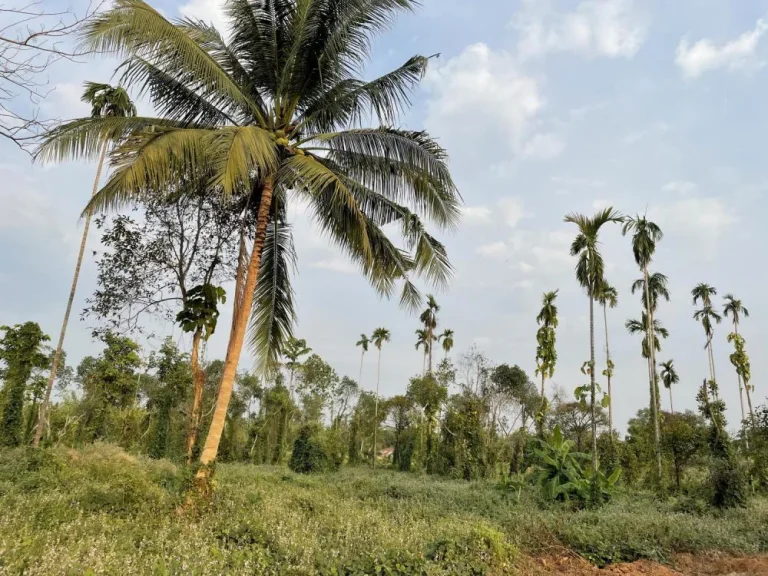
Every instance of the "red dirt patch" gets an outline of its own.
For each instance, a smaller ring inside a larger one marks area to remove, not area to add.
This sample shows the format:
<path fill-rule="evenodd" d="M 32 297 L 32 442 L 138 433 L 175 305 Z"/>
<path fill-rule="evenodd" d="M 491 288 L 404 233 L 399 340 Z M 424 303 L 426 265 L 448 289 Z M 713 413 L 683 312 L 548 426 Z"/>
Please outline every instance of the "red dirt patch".
<path fill-rule="evenodd" d="M 673 558 L 670 566 L 644 560 L 631 563 L 619 564 L 600 569 L 579 556 L 564 553 L 563 555 L 538 558 L 525 558 L 518 567 L 521 574 L 536 576 L 568 575 L 573 576 L 615 576 L 634 575 L 659 576 L 768 576 L 768 556 L 733 557 L 717 554 L 709 554 L 697 556 L 682 554 Z"/>

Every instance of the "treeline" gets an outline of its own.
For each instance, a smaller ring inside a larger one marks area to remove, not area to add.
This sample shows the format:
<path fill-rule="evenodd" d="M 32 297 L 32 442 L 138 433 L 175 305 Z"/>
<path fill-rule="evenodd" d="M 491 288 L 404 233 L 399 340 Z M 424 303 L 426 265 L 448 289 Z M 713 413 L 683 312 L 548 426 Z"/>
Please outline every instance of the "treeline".
<path fill-rule="evenodd" d="M 608 496 L 618 480 L 628 487 L 647 488 L 656 487 L 653 424 L 649 409 L 642 409 L 629 423 L 624 441 L 609 430 L 607 413 L 601 406 L 597 409 L 599 480 L 591 477 L 592 412 L 589 404 L 557 390 L 543 413 L 540 393 L 527 374 L 516 365 L 494 364 L 477 348 L 460 355 L 455 365 L 448 357 L 434 368 L 403 383 L 404 394 L 379 398 L 349 377 L 340 375 L 302 340 L 291 339 L 280 369 L 268 381 L 240 371 L 229 406 L 218 461 L 291 466 L 297 472 L 335 470 L 346 465 L 387 466 L 403 471 L 423 472 L 465 479 L 493 478 L 510 488 L 529 481 L 537 482 L 550 500 L 589 499 L 596 488 Z M 187 447 L 195 386 L 190 358 L 169 338 L 143 362 L 136 342 L 108 331 L 100 337 L 104 348 L 98 356 L 84 358 L 75 370 L 63 369 L 43 437 L 43 444 L 77 447 L 94 442 L 112 442 L 131 452 L 183 462 L 189 458 Z M 768 407 L 758 407 L 754 423 L 736 437 L 728 435 L 723 403 L 701 392 L 698 413 L 661 413 L 662 460 L 666 490 L 693 495 L 693 500 L 730 506 L 744 504 L 750 493 L 768 489 Z M 46 336 L 35 323 L 5 328 L 0 346 L 3 361 L 0 438 L 5 446 L 30 444 L 50 356 Z M 224 362 L 216 359 L 202 366 L 201 430 L 209 427 Z M 194 461 L 201 447 L 198 434 L 190 457 Z"/>

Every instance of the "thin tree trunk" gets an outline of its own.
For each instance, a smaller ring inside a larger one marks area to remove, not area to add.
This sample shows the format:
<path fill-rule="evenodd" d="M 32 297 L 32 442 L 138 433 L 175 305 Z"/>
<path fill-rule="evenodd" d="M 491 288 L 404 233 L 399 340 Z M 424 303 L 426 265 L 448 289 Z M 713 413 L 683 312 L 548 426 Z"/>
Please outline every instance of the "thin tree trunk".
<path fill-rule="evenodd" d="M 594 299 L 590 294 L 590 366 L 591 400 L 591 412 L 592 444 L 592 461 L 594 476 L 594 481 L 597 481 L 598 460 L 597 447 L 597 430 L 595 400 L 595 390 L 596 386 L 595 371 L 594 329 Z"/>
<path fill-rule="evenodd" d="M 612 372 L 610 356 L 609 341 L 607 318 L 607 308 L 606 304 L 603 304 L 604 312 L 605 336 L 606 349 L 607 383 L 608 396 L 609 400 L 608 409 L 609 431 L 612 442 L 613 440 L 612 409 L 611 371 Z"/>
<path fill-rule="evenodd" d="M 358 385 L 361 386 L 362 384 L 362 374 L 364 357 L 365 351 L 363 350 L 361 354 L 361 359 L 359 373 Z"/>
<path fill-rule="evenodd" d="M 233 316 L 232 328 L 214 412 L 209 430 L 200 459 L 201 467 L 196 477 L 203 480 L 209 476 L 210 472 L 208 467 L 216 458 L 225 422 L 244 339 L 252 304 L 254 291 L 257 285 L 259 269 L 267 230 L 273 190 L 273 181 L 269 178 L 263 185 L 257 218 L 256 233 L 245 277 L 245 281 L 241 292 L 236 288 L 235 314 Z"/>
<path fill-rule="evenodd" d="M 746 418 L 744 400 L 744 394 L 742 381 L 741 374 L 737 371 L 737 375 L 739 388 L 741 412 L 742 422 L 744 422 Z M 734 332 L 738 337 L 738 324 L 734 321 Z"/>
<path fill-rule="evenodd" d="M 51 393 L 62 354 L 65 337 L 76 291 L 88 235 L 92 215 L 92 211 L 89 210 L 85 218 L 85 222 L 73 279 L 57 346 L 52 363 L 44 398 L 39 411 L 37 425 L 33 441 L 33 446 L 38 448 L 47 419 Z M 109 142 L 105 140 L 102 146 L 92 191 L 92 197 L 97 192 L 104 161 Z"/>
<path fill-rule="evenodd" d="M 658 397 L 658 390 L 655 379 L 655 359 L 653 341 L 653 329 L 649 288 L 649 277 L 646 265 L 643 269 L 645 284 L 646 308 L 646 335 L 649 354 L 649 374 L 651 398 L 651 415 L 653 422 L 653 426 L 654 450 L 656 458 L 656 468 L 658 488 L 660 489 L 662 484 L 662 467 L 660 441 L 660 433 L 658 409 L 659 404 Z"/>
<path fill-rule="evenodd" d="M 375 400 L 375 406 L 374 431 L 372 455 L 372 465 L 375 470 L 376 464 L 377 436 L 378 428 L 378 409 L 379 389 L 380 379 L 381 357 L 381 349 L 379 346 L 378 353 L 378 357 L 377 378 Z"/>
<path fill-rule="evenodd" d="M 202 399 L 205 377 L 204 371 L 200 368 L 199 361 L 199 353 L 200 343 L 202 339 L 202 329 L 198 327 L 193 336 L 191 356 L 191 364 L 193 379 L 193 401 L 189 419 L 187 436 L 186 441 L 186 461 L 188 465 L 192 463 L 194 447 L 197 441 L 200 425 L 202 406 Z"/>
<path fill-rule="evenodd" d="M 668 389 L 669 393 L 670 405 L 670 410 L 672 415 L 674 415 L 673 398 L 672 393 L 672 389 L 671 385 Z"/>
<path fill-rule="evenodd" d="M 431 329 L 430 328 L 428 336 L 429 340 L 428 349 L 428 368 L 430 375 L 432 372 L 432 367 L 433 366 L 432 357 L 433 340 L 432 339 L 433 335 Z"/>

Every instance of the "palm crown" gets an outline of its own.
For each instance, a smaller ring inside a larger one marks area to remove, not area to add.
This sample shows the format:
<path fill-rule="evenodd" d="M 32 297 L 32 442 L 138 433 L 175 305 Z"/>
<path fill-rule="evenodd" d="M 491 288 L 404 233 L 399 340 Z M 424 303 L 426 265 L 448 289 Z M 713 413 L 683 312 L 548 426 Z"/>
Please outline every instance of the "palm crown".
<path fill-rule="evenodd" d="M 429 350 L 430 345 L 429 340 L 429 335 L 427 330 L 423 329 L 417 329 L 415 332 L 417 336 L 417 341 L 414 347 L 418 350 L 420 347 L 424 347 L 425 353 Z"/>
<path fill-rule="evenodd" d="M 362 347 L 362 352 L 367 352 L 369 346 L 370 340 L 366 334 L 361 334 L 361 337 L 356 344 L 356 346 Z"/>
<path fill-rule="evenodd" d="M 263 366 L 269 365 L 291 333 L 294 316 L 290 272 L 295 256 L 285 210 L 289 195 L 307 201 L 317 227 L 354 261 L 379 293 L 390 296 L 401 281 L 403 304 L 414 309 L 422 299 L 411 279 L 418 275 L 439 286 L 449 280 L 451 269 L 444 246 L 426 231 L 426 220 L 440 228 L 455 227 L 459 218 L 459 195 L 447 168 L 445 151 L 425 133 L 392 128 L 426 70 L 428 58 L 415 55 L 396 70 L 370 81 L 358 79 L 369 52 L 371 36 L 389 27 L 397 13 L 414 8 L 415 0 L 271 0 L 267 2 L 228 0 L 225 8 L 232 35 L 226 41 L 216 29 L 200 21 L 185 19 L 171 22 L 142 0 L 116 0 L 113 8 L 91 19 L 82 31 L 87 48 L 124 55 L 123 80 L 149 95 L 160 117 L 97 117 L 69 121 L 49 133 L 37 154 L 43 159 L 92 157 L 105 139 L 120 141 L 111 152 L 112 175 L 85 210 L 112 209 L 135 202 L 148 193 L 164 194 L 183 178 L 203 179 L 212 193 L 239 200 L 260 213 L 256 239 L 264 247 L 253 304 L 251 342 Z M 386 224 L 397 224 L 406 248 L 398 249 L 381 229 Z M 381 126 L 364 129 L 361 123 L 372 116 Z M 262 208 L 267 226 L 263 237 Z"/>
<path fill-rule="evenodd" d="M 612 208 L 607 208 L 598 212 L 590 218 L 580 214 L 571 213 L 566 216 L 565 221 L 576 224 L 579 231 L 571 246 L 570 251 L 571 256 L 578 256 L 576 268 L 577 281 L 586 289 L 589 296 L 593 298 L 597 297 L 601 286 L 604 280 L 604 262 L 599 250 L 599 232 L 602 226 L 608 223 L 622 221 L 622 217 L 618 211 Z"/>
<path fill-rule="evenodd" d="M 107 84 L 92 82 L 86 82 L 84 92 L 80 100 L 91 105 L 91 116 L 95 118 L 106 116 L 117 117 L 127 117 L 136 115 L 136 109 L 126 90 L 120 86 L 116 87 Z"/>
<path fill-rule="evenodd" d="M 735 298 L 733 294 L 727 294 L 724 298 L 726 301 L 723 312 L 726 317 L 732 317 L 734 325 L 738 325 L 740 321 L 741 316 L 749 317 L 749 311 L 743 305 L 742 301 Z"/>
<path fill-rule="evenodd" d="M 615 308 L 618 303 L 618 293 L 615 287 L 611 286 L 605 282 L 604 282 L 598 292 L 597 297 L 598 302 L 603 305 L 611 308 Z"/>
<path fill-rule="evenodd" d="M 558 320 L 557 316 L 558 312 L 557 307 L 555 303 L 559 290 L 555 290 L 544 293 L 542 297 L 542 307 L 536 319 L 537 323 L 555 328 L 558 326 Z"/>
<path fill-rule="evenodd" d="M 622 230 L 624 236 L 632 231 L 632 246 L 635 259 L 640 268 L 645 268 L 651 263 L 656 247 L 656 243 L 663 238 L 663 233 L 658 225 L 650 221 L 644 216 L 624 217 L 624 224 Z"/>
<path fill-rule="evenodd" d="M 433 295 L 429 294 L 427 297 L 427 308 L 421 313 L 420 318 L 421 322 L 429 329 L 435 329 L 437 326 L 437 312 L 439 312 L 440 308 Z"/>
<path fill-rule="evenodd" d="M 704 305 L 702 309 L 695 311 L 694 315 L 694 319 L 701 322 L 709 341 L 712 337 L 713 333 L 713 321 L 718 324 L 721 322 L 722 318 L 714 309 L 711 305 Z"/>
<path fill-rule="evenodd" d="M 626 320 L 625 326 L 630 334 L 642 333 L 644 337 L 642 341 L 642 357 L 647 358 L 650 356 L 648 348 L 649 344 L 647 335 L 648 317 L 643 311 L 641 320 L 633 319 Z M 659 320 L 653 319 L 653 346 L 656 351 L 661 351 L 659 336 L 666 339 L 670 333 L 663 326 Z"/>
<path fill-rule="evenodd" d="M 659 298 L 664 298 L 668 303 L 670 300 L 670 294 L 667 286 L 668 280 L 667 276 L 658 272 L 649 275 L 648 288 L 647 294 L 650 299 L 650 309 L 653 313 L 657 310 Z M 648 308 L 645 286 L 645 278 L 639 278 L 632 283 L 631 290 L 632 294 L 639 290 L 641 294 L 642 301 L 644 308 Z"/>
<path fill-rule="evenodd" d="M 442 347 L 446 354 L 453 348 L 454 344 L 454 330 L 450 329 L 445 329 L 442 334 L 438 335 L 438 341 L 442 341 Z"/>
<path fill-rule="evenodd" d="M 704 306 L 711 306 L 711 297 L 717 294 L 716 288 L 705 283 L 699 283 L 691 292 L 693 299 L 693 303 L 695 306 L 700 299 Z"/>
<path fill-rule="evenodd" d="M 661 378 L 664 385 L 668 390 L 673 384 L 677 384 L 679 381 L 679 377 L 674 367 L 673 360 L 669 360 L 665 362 L 661 362 Z"/>
<path fill-rule="evenodd" d="M 389 330 L 385 328 L 381 327 L 376 329 L 375 329 L 372 335 L 372 340 L 375 346 L 380 350 L 384 342 L 389 342 L 391 334 Z"/>

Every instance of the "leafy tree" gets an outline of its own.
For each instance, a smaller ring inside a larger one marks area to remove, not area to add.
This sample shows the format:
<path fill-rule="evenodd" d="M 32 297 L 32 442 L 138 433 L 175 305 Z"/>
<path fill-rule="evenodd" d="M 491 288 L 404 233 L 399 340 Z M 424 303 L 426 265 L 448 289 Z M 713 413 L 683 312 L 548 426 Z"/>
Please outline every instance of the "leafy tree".
<path fill-rule="evenodd" d="M 660 227 L 643 216 L 626 217 L 622 230 L 623 236 L 632 233 L 632 245 L 634 258 L 643 275 L 643 292 L 644 314 L 642 318 L 645 328 L 644 332 L 646 341 L 645 348 L 648 353 L 648 368 L 651 406 L 651 416 L 653 424 L 654 449 L 656 460 L 656 479 L 660 489 L 662 482 L 662 463 L 659 416 L 660 406 L 657 382 L 655 354 L 656 324 L 654 317 L 656 298 L 652 297 L 649 267 L 652 262 L 657 243 L 663 239 L 663 233 Z"/>
<path fill-rule="evenodd" d="M 393 465 L 399 470 L 408 472 L 411 468 L 413 450 L 413 439 L 411 433 L 411 412 L 413 404 L 411 397 L 402 395 L 392 397 L 388 401 L 389 413 L 393 423 L 394 438 Z"/>
<path fill-rule="evenodd" d="M 381 367 L 381 350 L 384 342 L 389 342 L 391 335 L 389 330 L 382 327 L 375 329 L 372 335 L 372 339 L 375 346 L 378 350 L 377 373 L 377 378 L 375 399 L 374 420 L 375 424 L 373 438 L 373 449 L 372 453 L 373 463 L 375 469 L 377 445 L 377 438 L 379 423 L 378 405 L 379 401 L 379 390 Z"/>
<path fill-rule="evenodd" d="M 517 365 L 500 364 L 493 369 L 490 376 L 491 386 L 485 396 L 489 404 L 489 409 L 491 413 L 491 435 L 494 436 L 502 420 L 497 413 L 503 406 L 514 405 L 518 408 L 518 416 L 521 421 L 521 427 L 525 429 L 528 418 L 534 416 L 541 405 L 541 399 L 537 392 L 536 387 L 525 372 Z M 504 433 L 512 431 L 506 429 Z"/>
<path fill-rule="evenodd" d="M 738 330 L 740 322 L 741 316 L 749 317 L 749 313 L 748 309 L 744 307 L 742 301 L 738 299 L 732 294 L 727 294 L 724 298 L 726 302 L 724 306 L 724 315 L 726 318 L 731 317 L 733 321 L 733 332 L 728 338 L 728 342 L 735 342 L 736 351 L 731 356 L 731 362 L 736 369 L 739 387 L 742 421 L 746 420 L 746 416 L 744 406 L 744 389 L 746 391 L 749 407 L 750 419 L 754 418 L 751 401 L 751 397 L 748 383 L 744 379 L 742 375 L 744 371 L 741 367 L 743 363 L 743 356 L 747 354 L 743 351 L 744 345 L 744 339 L 740 337 Z M 747 357 L 747 373 L 749 370 L 748 365 L 749 361 Z M 740 353 L 738 344 L 741 344 L 741 355 Z M 740 341 L 736 342 L 738 336 Z"/>
<path fill-rule="evenodd" d="M 445 329 L 438 337 L 438 342 L 442 342 L 442 347 L 445 353 L 445 359 L 447 360 L 448 355 L 454 345 L 454 331 L 451 329 Z"/>
<path fill-rule="evenodd" d="M 608 407 L 608 425 L 611 438 L 613 438 L 613 429 L 612 410 L 613 400 L 611 384 L 611 379 L 613 375 L 614 365 L 611 359 L 610 352 L 608 332 L 607 311 L 607 307 L 614 308 L 618 305 L 618 293 L 616 289 L 605 282 L 600 289 L 596 300 L 603 306 L 604 316 L 606 356 L 606 368 L 602 373 L 607 379 Z"/>
<path fill-rule="evenodd" d="M 622 222 L 622 217 L 619 212 L 612 208 L 607 208 L 598 212 L 591 218 L 578 214 L 572 213 L 566 216 L 565 221 L 577 225 L 578 233 L 571 246 L 570 255 L 579 258 L 576 267 L 576 274 L 578 282 L 585 290 L 589 299 L 590 315 L 590 359 L 589 363 L 590 383 L 590 402 L 592 417 L 592 466 L 595 479 L 598 471 L 597 436 L 597 422 L 595 404 L 595 361 L 594 338 L 594 302 L 598 297 L 604 283 L 604 264 L 602 256 L 599 251 L 599 231 L 605 224 Z"/>
<path fill-rule="evenodd" d="M 541 376 L 542 419 L 546 402 L 545 381 L 547 377 L 553 378 L 557 358 L 555 330 L 559 324 L 555 302 L 559 290 L 543 293 L 542 302 L 542 308 L 537 317 L 537 322 L 540 326 L 537 333 L 536 373 Z"/>
<path fill-rule="evenodd" d="M 582 452 L 591 440 L 592 413 L 591 407 L 581 402 L 560 402 L 555 405 L 552 414 L 552 421 L 556 427 L 560 428 L 565 437 L 573 441 L 578 452 Z M 606 415 L 602 407 L 598 405 L 596 409 L 596 414 L 598 429 L 607 426 L 608 422 Z"/>
<path fill-rule="evenodd" d="M 340 380 L 335 370 L 317 354 L 312 354 L 299 368 L 299 381 L 298 390 L 301 396 L 305 409 L 304 419 L 306 424 L 317 424 L 321 422 L 323 409 L 335 387 L 339 384 Z M 303 347 L 306 351 L 310 349 Z"/>
<path fill-rule="evenodd" d="M 433 295 L 427 295 L 427 308 L 420 314 L 420 319 L 423 324 L 426 335 L 426 345 L 425 350 L 428 356 L 428 372 L 432 373 L 432 353 L 433 343 L 437 338 L 435 331 L 438 325 L 437 314 L 440 310 L 440 307 L 437 303 Z"/>
<path fill-rule="evenodd" d="M 332 237 L 359 266 L 380 293 L 390 295 L 400 279 L 404 288 L 403 304 L 418 307 L 419 294 L 411 280 L 420 275 L 441 286 L 451 270 L 444 247 L 425 231 L 420 215 L 442 228 L 453 226 L 460 216 L 458 194 L 447 168 L 445 152 L 425 133 L 388 128 L 356 128 L 369 114 L 383 126 L 396 125 L 401 110 L 408 104 L 408 93 L 422 77 L 429 59 L 415 56 L 394 72 L 368 82 L 355 78 L 367 56 L 371 36 L 389 27 L 398 12 L 415 6 L 411 0 L 375 4 L 361 9 L 357 4 L 279 0 L 267 3 L 228 0 L 226 7 L 231 39 L 228 43 L 212 26 L 188 19 L 172 23 L 142 0 L 118 0 L 113 7 L 90 20 L 83 30 L 83 42 L 93 50 L 125 54 L 124 80 L 148 92 L 162 118 L 82 119 L 63 124 L 47 135 L 41 149 L 42 158 L 92 157 L 98 144 L 107 137 L 122 138 L 113 155 L 115 168 L 108 183 L 94 198 L 87 209 L 113 208 L 146 195 L 148 190 L 159 194 L 184 175 L 209 181 L 211 194 L 246 199 L 246 205 L 256 216 L 255 232 L 242 231 L 233 302 L 233 322 L 218 395 L 197 478 L 203 490 L 218 449 L 249 320 L 252 315 L 251 340 L 262 370 L 274 370 L 284 341 L 290 336 L 292 305 L 285 297 L 292 291 L 285 270 L 290 231 L 286 227 L 288 190 L 307 200 L 321 230 Z M 382 231 L 383 224 L 399 223 L 407 250 L 398 250 Z"/>
<path fill-rule="evenodd" d="M 366 334 L 361 334 L 361 337 L 356 344 L 356 346 L 361 347 L 361 358 L 359 376 L 358 383 L 362 386 L 362 375 L 364 356 L 368 351 L 370 340 Z"/>
<path fill-rule="evenodd" d="M 466 388 L 463 393 L 454 395 L 449 399 L 443 421 L 440 451 L 440 463 L 444 472 L 465 480 L 474 480 L 485 477 L 492 468 L 489 464 L 488 457 L 488 440 L 483 423 L 485 414 L 485 409 L 482 399 Z"/>
<path fill-rule="evenodd" d="M 435 471 L 435 430 L 438 424 L 437 417 L 448 395 L 447 387 L 440 384 L 431 373 L 421 377 L 411 378 L 407 389 L 407 396 L 412 403 L 420 407 L 424 416 L 425 428 L 425 440 L 424 468 L 431 472 Z"/>
<path fill-rule="evenodd" d="M 327 458 L 322 446 L 315 437 L 312 427 L 306 425 L 301 428 L 293 446 L 291 457 L 289 463 L 289 467 L 293 472 L 304 474 L 322 471 L 326 466 L 327 462 Z"/>
<path fill-rule="evenodd" d="M 35 369 L 47 366 L 50 359 L 43 349 L 43 343 L 50 340 L 49 336 L 45 335 L 38 324 L 33 321 L 11 326 L 0 326 L 0 330 L 3 334 L 0 340 L 0 360 L 6 365 L 2 371 L 4 384 L 0 394 L 0 446 L 13 447 L 20 445 L 23 437 L 24 407 L 24 396 L 29 381 Z"/>
<path fill-rule="evenodd" d="M 669 392 L 671 413 L 674 415 L 674 410 L 672 396 L 672 385 L 679 383 L 679 377 L 674 366 L 673 360 L 669 360 L 661 363 L 661 378 L 664 385 Z"/>
<path fill-rule="evenodd" d="M 62 352 L 67 327 L 73 304 L 86 245 L 93 210 L 89 209 L 85 213 L 85 221 L 75 269 L 58 342 L 51 366 L 48 383 L 39 413 L 33 444 L 37 448 L 41 439 L 50 401 L 50 396 L 55 380 Z M 86 82 L 81 101 L 91 105 L 91 117 L 96 118 L 110 118 L 135 116 L 136 110 L 125 89 L 95 82 Z M 108 146 L 115 139 L 101 136 L 101 148 L 92 192 L 92 196 L 96 194 Z"/>
<path fill-rule="evenodd" d="M 664 420 L 664 433 L 662 437 L 662 447 L 671 459 L 675 478 L 675 485 L 678 491 L 681 491 L 682 479 L 685 470 L 696 458 L 700 456 L 706 447 L 707 432 L 705 423 L 701 417 L 692 412 L 688 411 L 681 413 L 668 415 Z"/>
<path fill-rule="evenodd" d="M 751 366 L 749 358 L 744 349 L 745 344 L 745 340 L 740 334 L 733 332 L 728 337 L 728 342 L 734 344 L 735 351 L 729 357 L 731 362 L 735 367 L 741 383 L 743 383 L 747 398 L 751 423 L 754 425 L 754 414 L 752 406 L 751 393 L 754 387 L 750 384 L 751 376 Z"/>
<path fill-rule="evenodd" d="M 358 383 L 347 376 L 343 376 L 340 380 L 336 379 L 333 383 L 328 395 L 330 406 L 330 414 L 333 427 L 338 428 L 346 416 L 351 401 L 359 396 L 360 390 Z"/>

